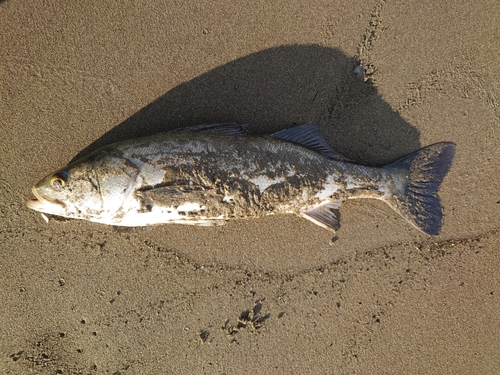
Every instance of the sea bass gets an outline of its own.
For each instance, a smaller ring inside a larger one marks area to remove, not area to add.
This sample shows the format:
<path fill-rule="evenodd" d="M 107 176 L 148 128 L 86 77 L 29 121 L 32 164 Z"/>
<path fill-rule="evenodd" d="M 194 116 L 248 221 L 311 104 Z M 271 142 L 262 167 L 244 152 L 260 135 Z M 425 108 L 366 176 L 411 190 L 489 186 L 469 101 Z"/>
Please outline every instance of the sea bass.
<path fill-rule="evenodd" d="M 442 181 L 449 169 L 455 152 L 455 144 L 447 142 L 431 145 L 381 168 L 370 167 L 350 162 L 332 149 L 314 126 L 307 124 L 283 130 L 266 137 L 246 136 L 246 125 L 228 124 L 201 125 L 136 139 L 111 144 L 100 149 L 41 180 L 31 190 L 37 199 L 29 199 L 25 204 L 30 208 L 43 213 L 119 226 L 142 226 L 169 223 L 197 225 L 220 225 L 233 218 L 253 218 L 271 214 L 292 213 L 299 215 L 327 229 L 336 231 L 340 226 L 339 208 L 343 200 L 357 198 L 371 198 L 383 200 L 416 228 L 429 235 L 439 235 L 442 223 L 442 211 L 437 192 Z"/>

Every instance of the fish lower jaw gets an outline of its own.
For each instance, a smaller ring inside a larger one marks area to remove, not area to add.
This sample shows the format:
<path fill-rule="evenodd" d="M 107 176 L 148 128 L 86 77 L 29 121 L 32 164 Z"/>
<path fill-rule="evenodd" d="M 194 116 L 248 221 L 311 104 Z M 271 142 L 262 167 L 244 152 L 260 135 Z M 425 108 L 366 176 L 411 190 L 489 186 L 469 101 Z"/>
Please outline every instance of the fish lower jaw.
<path fill-rule="evenodd" d="M 28 208 L 41 212 L 61 216 L 65 216 L 65 211 L 66 205 L 59 201 L 44 197 L 37 191 L 35 187 L 33 187 L 32 192 L 35 196 L 35 198 L 28 199 L 25 203 Z"/>
<path fill-rule="evenodd" d="M 41 201 L 35 198 L 31 198 L 26 201 L 25 204 L 27 207 L 36 211 L 43 212 L 45 212 L 44 208 L 46 205 Z"/>
<path fill-rule="evenodd" d="M 38 212 L 42 213 L 42 218 L 44 214 L 54 215 L 61 217 L 69 218 L 73 218 L 73 216 L 67 214 L 62 208 L 62 207 L 56 204 L 49 203 L 35 199 L 30 199 L 25 202 L 25 204 L 28 208 Z M 45 218 L 43 219 L 48 221 Z"/>

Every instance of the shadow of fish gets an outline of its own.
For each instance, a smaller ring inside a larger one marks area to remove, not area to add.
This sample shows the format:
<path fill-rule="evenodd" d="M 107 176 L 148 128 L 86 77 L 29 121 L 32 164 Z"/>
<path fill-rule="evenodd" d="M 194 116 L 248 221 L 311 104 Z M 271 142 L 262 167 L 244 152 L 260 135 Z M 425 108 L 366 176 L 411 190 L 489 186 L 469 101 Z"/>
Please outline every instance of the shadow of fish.
<path fill-rule="evenodd" d="M 197 225 L 220 225 L 233 218 L 249 218 L 282 213 L 295 213 L 327 229 L 335 230 L 339 229 L 339 208 L 342 201 L 355 198 L 373 198 L 383 200 L 416 228 L 429 235 L 439 235 L 442 223 L 442 211 L 437 192 L 442 181 L 449 169 L 454 155 L 455 144 L 446 142 L 431 145 L 382 168 L 368 167 L 350 162 L 331 149 L 314 125 L 301 125 L 263 137 L 246 137 L 246 125 L 230 124 L 201 125 L 108 145 L 48 176 L 36 184 L 32 190 L 36 198 L 26 201 L 27 207 L 44 213 L 119 226 L 142 226 L 169 223 Z"/>

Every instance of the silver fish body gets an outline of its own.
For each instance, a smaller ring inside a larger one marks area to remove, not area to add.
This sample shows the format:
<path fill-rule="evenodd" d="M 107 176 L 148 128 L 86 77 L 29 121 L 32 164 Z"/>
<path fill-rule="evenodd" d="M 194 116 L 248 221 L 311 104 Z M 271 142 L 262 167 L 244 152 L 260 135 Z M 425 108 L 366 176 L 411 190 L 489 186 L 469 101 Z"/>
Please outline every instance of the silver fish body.
<path fill-rule="evenodd" d="M 233 218 L 252 218 L 271 214 L 292 213 L 300 215 L 323 227 L 334 230 L 339 229 L 339 207 L 342 200 L 354 198 L 376 198 L 386 202 L 417 228 L 431 235 L 439 234 L 442 217 L 437 191 L 450 166 L 454 151 L 453 143 L 439 143 L 423 149 L 386 167 L 374 168 L 348 162 L 329 147 L 313 125 L 304 125 L 282 131 L 266 137 L 244 137 L 244 127 L 232 124 L 202 126 L 111 144 L 45 178 L 32 188 L 36 198 L 27 201 L 28 207 L 41 212 L 113 225 L 138 226 L 172 223 L 198 225 L 220 225 Z"/>

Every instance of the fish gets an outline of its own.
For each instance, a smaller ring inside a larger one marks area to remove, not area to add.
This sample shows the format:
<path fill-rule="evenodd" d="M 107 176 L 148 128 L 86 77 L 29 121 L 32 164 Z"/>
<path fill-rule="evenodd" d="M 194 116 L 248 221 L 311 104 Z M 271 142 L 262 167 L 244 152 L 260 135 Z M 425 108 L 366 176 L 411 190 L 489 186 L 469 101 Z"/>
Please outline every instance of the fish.
<path fill-rule="evenodd" d="M 282 130 L 267 136 L 257 137 L 247 135 L 247 125 L 229 123 L 221 124 L 199 125 L 107 145 L 47 176 L 33 186 L 32 191 L 35 197 L 25 201 L 28 208 L 47 214 L 117 226 L 145 226 L 171 223 L 206 226 L 221 225 L 232 219 L 247 219 L 276 214 L 296 214 L 328 230 L 337 231 L 340 227 L 340 205 L 347 199 L 369 198 L 382 200 L 420 231 L 431 236 L 439 235 L 442 226 L 443 216 L 438 190 L 452 163 L 456 146 L 453 142 L 434 143 L 383 167 L 372 167 L 356 163 L 334 151 L 313 124 L 305 124 Z"/>

